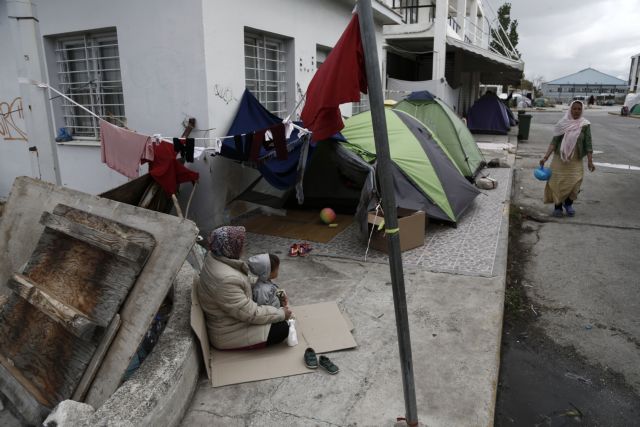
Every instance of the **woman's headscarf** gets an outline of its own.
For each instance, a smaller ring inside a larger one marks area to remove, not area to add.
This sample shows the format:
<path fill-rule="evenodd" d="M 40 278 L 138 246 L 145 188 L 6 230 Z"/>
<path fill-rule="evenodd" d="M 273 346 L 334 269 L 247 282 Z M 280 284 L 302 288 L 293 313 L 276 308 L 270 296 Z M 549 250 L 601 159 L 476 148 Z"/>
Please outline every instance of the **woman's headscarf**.
<path fill-rule="evenodd" d="M 560 148 L 561 161 L 568 162 L 575 147 L 578 138 L 581 132 L 582 127 L 591 123 L 581 115 L 578 119 L 573 119 L 571 112 L 572 106 L 576 103 L 580 103 L 584 109 L 584 105 L 581 101 L 577 100 L 571 103 L 568 110 L 562 119 L 555 124 L 554 131 L 554 136 L 559 136 L 564 135 Z"/>
<path fill-rule="evenodd" d="M 245 237 L 245 228 L 241 226 L 222 226 L 212 231 L 209 238 L 210 249 L 213 255 L 226 257 L 232 259 L 239 259 L 242 253 Z"/>

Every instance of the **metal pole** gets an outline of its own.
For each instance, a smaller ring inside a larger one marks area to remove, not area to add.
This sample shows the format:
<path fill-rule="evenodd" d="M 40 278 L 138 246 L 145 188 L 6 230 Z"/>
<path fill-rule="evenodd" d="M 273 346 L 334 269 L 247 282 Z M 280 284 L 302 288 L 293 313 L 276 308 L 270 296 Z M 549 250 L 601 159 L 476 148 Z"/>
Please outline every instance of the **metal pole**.
<path fill-rule="evenodd" d="M 389 259 L 400 357 L 407 424 L 413 426 L 418 425 L 409 325 L 399 235 L 396 231 L 398 227 L 393 178 L 390 160 L 390 155 L 382 89 L 376 43 L 371 0 L 359 0 L 358 5 L 358 13 L 365 60 L 366 71 L 374 137 L 375 141 L 377 165 L 376 170 L 382 193 L 382 203 L 384 211 L 385 227 L 388 231 Z"/>
<path fill-rule="evenodd" d="M 61 186 L 61 178 L 54 129 L 52 125 L 50 106 L 47 90 L 25 82 L 20 82 L 20 92 L 24 107 L 24 115 L 28 141 L 32 146 L 28 150 L 37 152 L 37 159 L 40 176 L 35 176 Z M 11 23 L 18 77 L 27 81 L 33 81 L 46 82 L 42 43 L 35 7 L 30 0 L 7 0 L 8 17 Z"/>

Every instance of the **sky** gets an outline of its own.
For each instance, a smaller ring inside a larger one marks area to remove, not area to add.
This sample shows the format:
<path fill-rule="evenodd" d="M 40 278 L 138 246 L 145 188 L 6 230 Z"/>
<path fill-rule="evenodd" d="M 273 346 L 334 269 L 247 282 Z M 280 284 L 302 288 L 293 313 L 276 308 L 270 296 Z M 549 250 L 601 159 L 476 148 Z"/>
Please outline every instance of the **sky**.
<path fill-rule="evenodd" d="M 520 52 L 525 63 L 525 78 L 532 80 L 536 77 L 543 77 L 542 81 L 550 81 L 579 71 L 589 67 L 627 81 L 629 75 L 631 56 L 640 54 L 640 0 L 511 0 L 511 18 L 518 20 L 519 43 L 516 47 Z M 504 0 L 484 0 L 483 3 L 489 3 L 491 7 L 485 7 L 485 13 L 490 17 L 495 16 L 491 9 L 496 12 Z"/>

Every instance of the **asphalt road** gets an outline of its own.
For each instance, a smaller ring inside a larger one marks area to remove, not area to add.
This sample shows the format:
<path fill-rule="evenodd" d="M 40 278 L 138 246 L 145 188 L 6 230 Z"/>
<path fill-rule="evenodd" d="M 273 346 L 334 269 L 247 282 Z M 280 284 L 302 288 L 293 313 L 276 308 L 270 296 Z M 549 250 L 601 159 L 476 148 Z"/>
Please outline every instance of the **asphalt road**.
<path fill-rule="evenodd" d="M 498 426 L 567 425 L 631 426 L 640 424 L 640 240 L 640 170 L 627 170 L 597 165 L 594 174 L 586 171 L 581 193 L 574 205 L 577 213 L 574 218 L 550 218 L 552 206 L 542 204 L 544 184 L 533 179 L 533 171 L 551 139 L 553 126 L 562 113 L 534 113 L 529 141 L 519 144 L 515 168 L 509 253 L 509 271 L 496 422 Z M 594 149 L 594 162 L 636 166 L 640 168 L 640 120 L 609 115 L 606 110 L 586 110 L 585 117 L 591 121 Z"/>

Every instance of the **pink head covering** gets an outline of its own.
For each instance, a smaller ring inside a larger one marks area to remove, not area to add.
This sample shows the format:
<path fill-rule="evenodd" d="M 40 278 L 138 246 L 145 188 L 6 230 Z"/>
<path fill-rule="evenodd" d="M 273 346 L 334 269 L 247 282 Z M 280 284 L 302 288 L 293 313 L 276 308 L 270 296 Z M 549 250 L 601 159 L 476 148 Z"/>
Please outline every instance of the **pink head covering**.
<path fill-rule="evenodd" d="M 209 239 L 209 243 L 211 251 L 215 256 L 220 256 L 232 259 L 239 259 L 242 253 L 245 239 L 245 228 L 241 226 L 222 226 L 212 231 Z"/>
<path fill-rule="evenodd" d="M 584 109 L 584 105 L 581 101 L 577 100 L 571 103 L 568 110 L 562 119 L 555 124 L 554 131 L 554 136 L 559 136 L 564 135 L 561 143 L 560 150 L 561 160 L 567 163 L 570 159 L 583 126 L 590 124 L 590 122 L 581 116 L 575 120 L 571 114 L 571 107 L 576 103 L 580 103 Z"/>

